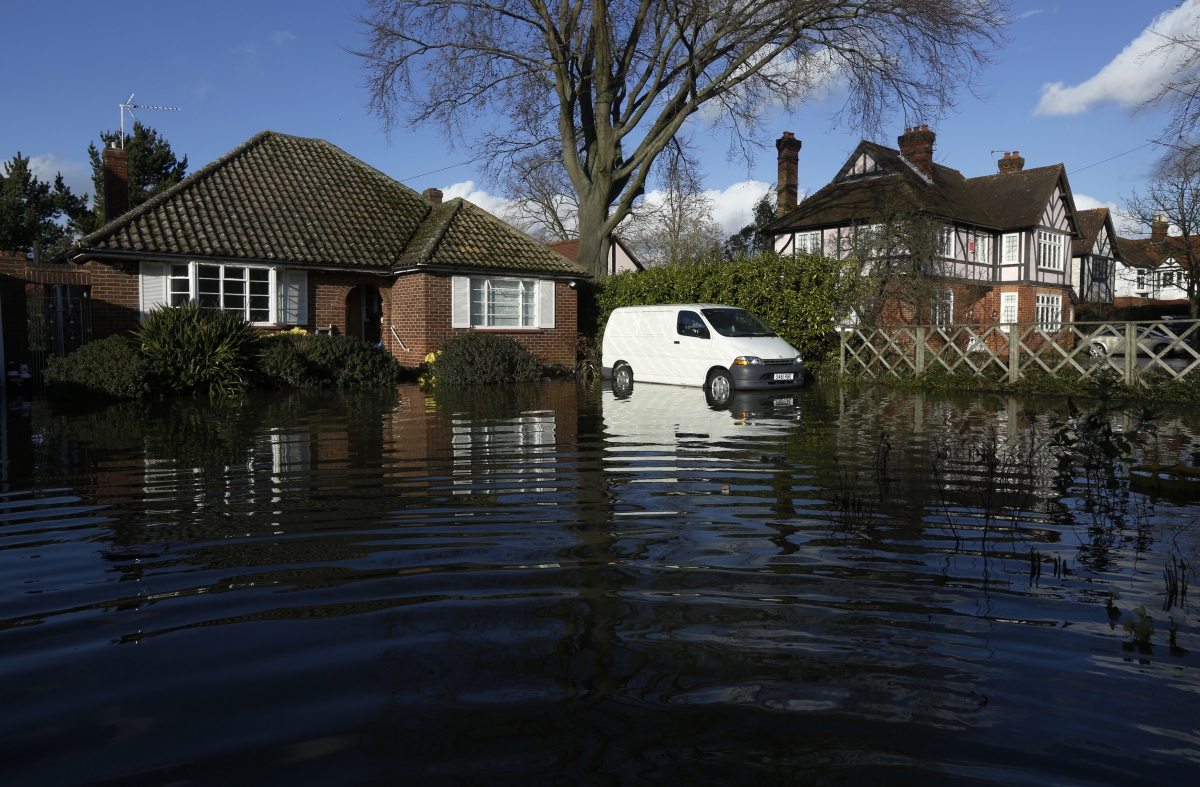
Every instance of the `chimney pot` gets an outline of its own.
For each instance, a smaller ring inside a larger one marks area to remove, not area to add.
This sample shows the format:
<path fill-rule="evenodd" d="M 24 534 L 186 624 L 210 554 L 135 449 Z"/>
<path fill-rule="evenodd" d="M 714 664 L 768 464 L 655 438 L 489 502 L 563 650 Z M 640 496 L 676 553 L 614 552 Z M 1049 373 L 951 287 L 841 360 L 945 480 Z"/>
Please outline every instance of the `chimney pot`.
<path fill-rule="evenodd" d="M 422 192 L 422 196 L 432 205 L 438 205 L 442 204 L 443 198 L 443 192 L 436 188 L 428 188 Z"/>
<path fill-rule="evenodd" d="M 933 180 L 933 153 L 936 136 L 935 132 L 929 130 L 927 124 L 906 129 L 906 133 L 898 137 L 899 148 L 902 156 L 928 179 Z"/>
<path fill-rule="evenodd" d="M 1010 152 L 1006 152 L 1004 156 L 998 163 L 999 172 L 1007 174 L 1022 171 L 1025 161 L 1020 155 L 1018 150 Z"/>
<path fill-rule="evenodd" d="M 104 149 L 102 153 L 104 197 L 105 223 L 111 222 L 128 211 L 129 207 L 128 164 L 128 152 L 122 149 L 117 149 L 114 142 L 114 147 Z"/>
<path fill-rule="evenodd" d="M 798 200 L 798 154 L 802 145 L 801 141 L 797 140 L 792 132 L 785 131 L 776 143 L 778 154 L 777 203 L 776 216 L 782 216 L 794 209 Z"/>
<path fill-rule="evenodd" d="M 1169 223 L 1164 215 L 1156 215 L 1154 222 L 1151 225 L 1151 243 L 1162 243 L 1166 240 L 1168 235 Z"/>

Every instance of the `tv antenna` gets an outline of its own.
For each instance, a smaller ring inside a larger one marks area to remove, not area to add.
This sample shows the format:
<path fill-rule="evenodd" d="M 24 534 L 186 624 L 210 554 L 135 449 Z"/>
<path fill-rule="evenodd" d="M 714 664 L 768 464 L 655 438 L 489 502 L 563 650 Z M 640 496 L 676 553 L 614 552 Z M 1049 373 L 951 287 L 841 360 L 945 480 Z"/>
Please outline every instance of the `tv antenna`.
<path fill-rule="evenodd" d="M 121 150 L 124 146 L 125 135 L 124 128 L 124 121 L 126 111 L 135 121 L 137 119 L 133 111 L 135 109 L 152 109 L 157 110 L 180 111 L 180 108 L 163 106 L 141 105 L 133 103 L 134 94 L 131 94 L 129 98 L 123 103 L 119 104 L 121 114 L 120 119 L 120 134 Z"/>

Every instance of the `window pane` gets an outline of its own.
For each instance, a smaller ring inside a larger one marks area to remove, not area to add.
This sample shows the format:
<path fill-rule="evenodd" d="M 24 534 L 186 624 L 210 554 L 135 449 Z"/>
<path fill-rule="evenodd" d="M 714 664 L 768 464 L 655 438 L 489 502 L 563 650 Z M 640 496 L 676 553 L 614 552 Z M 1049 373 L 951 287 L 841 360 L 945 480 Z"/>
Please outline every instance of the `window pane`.
<path fill-rule="evenodd" d="M 177 277 L 188 278 L 189 274 L 188 269 L 188 265 L 173 265 L 171 267 L 171 277 Z"/>
<path fill-rule="evenodd" d="M 521 325 L 524 327 L 535 327 L 536 290 L 536 282 L 527 280 L 521 282 Z"/>
<path fill-rule="evenodd" d="M 515 281 L 489 281 L 487 308 L 489 319 L 487 324 L 498 327 L 520 327 L 520 283 Z"/>

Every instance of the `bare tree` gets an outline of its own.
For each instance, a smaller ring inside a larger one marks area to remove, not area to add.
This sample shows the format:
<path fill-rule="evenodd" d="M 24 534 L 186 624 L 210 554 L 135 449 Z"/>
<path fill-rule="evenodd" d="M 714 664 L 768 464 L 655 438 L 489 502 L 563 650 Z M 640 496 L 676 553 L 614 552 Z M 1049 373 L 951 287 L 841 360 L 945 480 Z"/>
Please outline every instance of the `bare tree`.
<path fill-rule="evenodd" d="M 1190 315 L 1194 319 L 1200 318 L 1200 292 L 1197 285 L 1200 274 L 1200 220 L 1200 149 L 1178 149 L 1170 153 L 1160 161 L 1155 175 L 1142 192 L 1135 190 L 1124 201 L 1124 209 L 1119 213 L 1127 223 L 1139 226 L 1151 226 L 1162 219 L 1177 231 L 1179 235 L 1169 235 L 1150 250 L 1159 259 L 1173 258 L 1185 272 Z"/>
<path fill-rule="evenodd" d="M 865 325 L 878 325 L 885 308 L 890 305 L 898 309 L 905 322 L 923 323 L 933 315 L 935 305 L 944 302 L 950 271 L 943 257 L 949 227 L 946 223 L 920 211 L 904 207 L 881 212 L 878 218 L 853 228 L 843 244 L 842 252 L 857 261 L 859 275 L 863 280 L 855 310 Z"/>
<path fill-rule="evenodd" d="M 497 179 L 513 203 L 504 218 L 534 236 L 546 242 L 570 240 L 577 236 L 578 201 L 560 159 L 550 159 L 533 152 L 519 157 Z"/>
<path fill-rule="evenodd" d="M 959 87 L 973 88 L 992 48 L 1002 43 L 1007 0 L 515 0 L 368 0 L 366 46 L 360 51 L 370 93 L 369 106 L 388 130 L 400 124 L 441 123 L 450 138 L 485 154 L 495 173 L 531 154 L 562 163 L 578 203 L 579 261 L 602 276 L 609 235 L 626 217 L 645 188 L 654 161 L 690 118 L 704 107 L 727 124 L 735 142 L 757 142 L 762 107 L 771 101 L 790 111 L 834 78 L 846 88 L 847 101 L 834 119 L 874 134 L 884 117 L 898 111 L 908 119 L 938 117 L 952 104 Z M 466 127 L 486 115 L 490 130 L 468 137 Z"/>
<path fill-rule="evenodd" d="M 677 138 L 669 144 L 656 166 L 658 170 L 657 180 L 663 188 L 638 204 L 620 228 L 619 234 L 643 262 L 653 265 L 679 265 L 719 259 L 722 230 L 713 219 L 714 203 L 704 192 L 696 161 L 685 139 Z"/>
<path fill-rule="evenodd" d="M 1136 107 L 1137 111 L 1165 105 L 1169 113 L 1169 119 L 1158 141 L 1166 145 L 1183 147 L 1193 150 L 1200 149 L 1197 135 L 1200 130 L 1200 29 L 1184 35 L 1167 35 L 1155 32 L 1162 38 L 1161 43 L 1141 55 L 1140 62 L 1159 61 L 1172 64 L 1171 76 L 1165 80 L 1155 93 Z"/>

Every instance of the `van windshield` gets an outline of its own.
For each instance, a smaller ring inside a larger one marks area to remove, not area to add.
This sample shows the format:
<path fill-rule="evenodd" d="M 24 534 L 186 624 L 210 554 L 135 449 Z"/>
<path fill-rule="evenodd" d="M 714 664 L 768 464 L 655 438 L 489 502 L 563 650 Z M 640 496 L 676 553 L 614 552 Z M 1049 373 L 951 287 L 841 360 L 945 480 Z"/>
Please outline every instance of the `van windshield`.
<path fill-rule="evenodd" d="M 748 311 L 737 309 L 701 309 L 702 313 L 714 329 L 723 336 L 730 337 L 749 337 L 772 336 L 777 335 L 758 318 Z"/>

